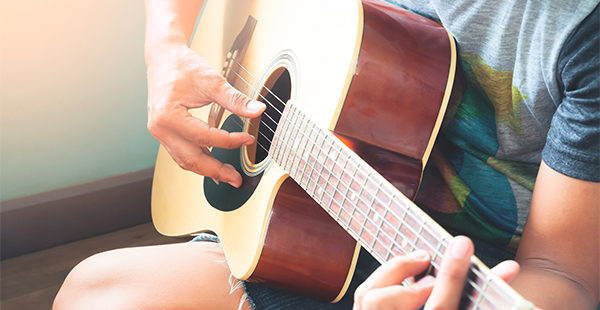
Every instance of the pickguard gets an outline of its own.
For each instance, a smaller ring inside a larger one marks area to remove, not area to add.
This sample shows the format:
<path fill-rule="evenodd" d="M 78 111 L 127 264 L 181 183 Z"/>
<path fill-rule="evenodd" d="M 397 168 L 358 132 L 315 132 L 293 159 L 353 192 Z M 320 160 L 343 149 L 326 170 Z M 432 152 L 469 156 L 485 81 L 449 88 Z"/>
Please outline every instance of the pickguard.
<path fill-rule="evenodd" d="M 224 182 L 219 182 L 218 184 L 208 177 L 204 178 L 203 184 L 205 196 L 207 200 L 213 208 L 226 212 L 235 210 L 241 207 L 250 197 L 254 192 L 263 174 L 262 172 L 252 176 L 247 175 L 243 170 L 241 166 L 241 154 L 242 148 L 231 149 L 213 148 L 211 152 L 214 158 L 224 163 L 231 164 L 242 176 L 242 184 L 240 188 L 236 188 Z M 240 132 L 242 129 L 241 125 L 244 121 L 239 117 L 232 114 L 224 121 L 221 129 L 231 132 Z"/>

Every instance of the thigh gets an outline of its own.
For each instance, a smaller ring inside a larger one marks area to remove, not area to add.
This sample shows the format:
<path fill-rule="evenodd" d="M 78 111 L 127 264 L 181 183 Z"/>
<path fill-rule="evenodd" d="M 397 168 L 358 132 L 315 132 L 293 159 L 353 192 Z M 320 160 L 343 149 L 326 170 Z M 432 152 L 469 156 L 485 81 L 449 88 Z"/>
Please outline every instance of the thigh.
<path fill-rule="evenodd" d="M 148 309 L 236 309 L 243 302 L 242 309 L 250 309 L 249 304 L 242 299 L 245 293 L 238 280 L 232 279 L 219 244 L 208 242 L 189 242 L 187 243 L 119 249 L 98 254 L 87 259 L 78 265 L 67 278 L 65 286 L 76 286 L 80 281 L 81 287 L 91 290 L 90 298 L 79 302 L 85 303 L 84 308 L 88 309 L 94 304 L 104 307 L 112 303 L 120 308 L 121 306 Z M 69 291 L 81 296 L 77 289 Z"/>

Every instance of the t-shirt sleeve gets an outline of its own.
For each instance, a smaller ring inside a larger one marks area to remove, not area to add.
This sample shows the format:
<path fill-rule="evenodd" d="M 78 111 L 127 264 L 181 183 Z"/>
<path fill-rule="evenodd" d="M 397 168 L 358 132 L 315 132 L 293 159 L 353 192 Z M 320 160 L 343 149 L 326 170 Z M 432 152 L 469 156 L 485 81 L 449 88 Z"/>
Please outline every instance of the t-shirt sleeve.
<path fill-rule="evenodd" d="M 558 61 L 558 80 L 564 98 L 554 114 L 548 134 L 546 144 L 542 153 L 542 158 L 549 167 L 565 175 L 588 181 L 600 182 L 600 21 L 600 12 L 598 6 L 593 11 L 579 26 L 562 48 Z"/>

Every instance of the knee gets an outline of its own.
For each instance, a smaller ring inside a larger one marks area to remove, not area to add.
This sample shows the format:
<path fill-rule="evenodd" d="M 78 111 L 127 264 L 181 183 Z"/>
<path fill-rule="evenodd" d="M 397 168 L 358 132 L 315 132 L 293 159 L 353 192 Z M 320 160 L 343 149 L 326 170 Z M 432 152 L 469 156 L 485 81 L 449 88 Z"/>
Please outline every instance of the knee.
<path fill-rule="evenodd" d="M 119 259 L 122 250 L 115 250 L 96 254 L 87 258 L 74 267 L 67 276 L 60 289 L 53 303 L 53 309 L 92 309 L 95 307 L 103 307 L 110 303 L 126 304 L 126 300 L 123 300 L 124 294 L 118 294 L 118 287 L 122 285 L 127 281 L 126 268 Z"/>

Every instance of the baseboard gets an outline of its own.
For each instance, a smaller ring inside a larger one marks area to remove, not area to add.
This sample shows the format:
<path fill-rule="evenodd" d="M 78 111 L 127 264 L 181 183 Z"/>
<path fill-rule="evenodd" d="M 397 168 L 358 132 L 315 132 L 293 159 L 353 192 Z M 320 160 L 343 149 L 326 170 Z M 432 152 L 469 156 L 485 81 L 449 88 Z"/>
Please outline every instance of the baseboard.
<path fill-rule="evenodd" d="M 150 168 L 93 182 L 21 198 L 0 202 L 0 225 L 1 259 L 9 258 L 97 235 L 151 221 L 150 208 L 150 203 L 153 168 Z"/>

